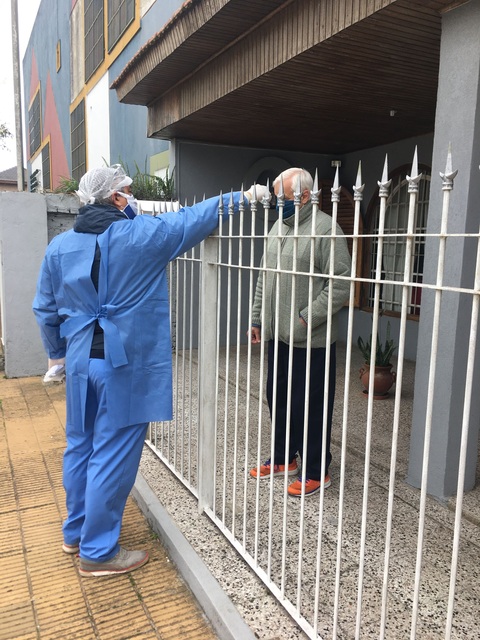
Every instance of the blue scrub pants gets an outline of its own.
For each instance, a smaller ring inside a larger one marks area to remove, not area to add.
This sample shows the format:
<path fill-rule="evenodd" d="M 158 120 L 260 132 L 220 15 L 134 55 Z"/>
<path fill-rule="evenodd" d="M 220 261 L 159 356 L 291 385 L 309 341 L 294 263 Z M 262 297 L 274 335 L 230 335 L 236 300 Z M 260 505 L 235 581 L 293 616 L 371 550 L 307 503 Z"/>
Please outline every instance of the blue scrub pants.
<path fill-rule="evenodd" d="M 80 544 L 80 556 L 91 561 L 104 562 L 115 556 L 120 548 L 118 543 L 125 504 L 135 480 L 141 456 L 148 423 L 137 424 L 119 428 L 111 422 L 107 413 L 105 377 L 105 361 L 101 359 L 90 359 L 87 398 L 85 430 L 80 431 L 67 426 L 67 444 L 63 464 L 63 477 L 68 515 L 63 527 L 64 541 L 68 544 Z"/>

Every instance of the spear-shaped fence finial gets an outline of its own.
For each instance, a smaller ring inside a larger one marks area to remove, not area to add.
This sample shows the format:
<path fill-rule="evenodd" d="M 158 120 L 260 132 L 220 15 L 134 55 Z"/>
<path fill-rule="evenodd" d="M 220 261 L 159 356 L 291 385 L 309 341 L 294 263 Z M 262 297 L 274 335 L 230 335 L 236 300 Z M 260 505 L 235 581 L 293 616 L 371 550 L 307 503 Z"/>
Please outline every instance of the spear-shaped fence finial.
<path fill-rule="evenodd" d="M 271 198 L 269 184 L 269 179 L 267 179 L 267 181 L 266 185 L 267 191 L 262 198 L 262 204 L 265 210 L 270 208 L 270 204 Z"/>
<path fill-rule="evenodd" d="M 408 193 L 417 193 L 419 189 L 419 183 L 423 173 L 418 174 L 418 158 L 417 145 L 415 148 L 411 171 L 411 176 L 407 175 L 406 178 L 408 182 Z"/>
<path fill-rule="evenodd" d="M 341 186 L 339 186 L 339 168 L 337 164 L 335 175 L 333 187 L 332 186 L 331 191 L 332 196 L 331 198 L 332 202 L 340 202 L 340 198 Z"/>
<path fill-rule="evenodd" d="M 386 154 L 383 171 L 382 177 L 381 181 L 377 182 L 379 189 L 379 197 L 387 197 L 388 195 L 389 188 L 391 184 L 391 180 L 388 179 L 388 154 Z"/>
<path fill-rule="evenodd" d="M 440 176 L 442 179 L 442 190 L 446 191 L 453 189 L 453 184 L 454 180 L 459 170 L 453 170 L 452 160 L 451 145 L 450 141 L 448 148 L 446 165 L 444 173 L 440 172 Z"/>
<path fill-rule="evenodd" d="M 283 177 L 281 175 L 279 183 L 279 190 L 277 196 L 277 200 L 278 204 L 283 206 L 285 198 L 284 191 Z"/>
<path fill-rule="evenodd" d="M 301 180 L 300 173 L 296 173 L 298 174 L 295 176 L 293 188 L 294 190 L 294 202 L 295 206 L 299 206 L 301 203 L 301 198 L 302 194 L 301 189 Z"/>
<path fill-rule="evenodd" d="M 353 186 L 354 196 L 354 201 L 363 201 L 363 191 L 365 186 L 362 182 L 361 169 L 361 161 L 359 161 L 355 185 Z"/>
<path fill-rule="evenodd" d="M 315 176 L 314 181 L 313 188 L 311 192 L 311 198 L 312 204 L 314 204 L 319 205 L 320 199 L 320 194 L 321 190 L 318 189 L 318 167 L 315 172 Z"/>

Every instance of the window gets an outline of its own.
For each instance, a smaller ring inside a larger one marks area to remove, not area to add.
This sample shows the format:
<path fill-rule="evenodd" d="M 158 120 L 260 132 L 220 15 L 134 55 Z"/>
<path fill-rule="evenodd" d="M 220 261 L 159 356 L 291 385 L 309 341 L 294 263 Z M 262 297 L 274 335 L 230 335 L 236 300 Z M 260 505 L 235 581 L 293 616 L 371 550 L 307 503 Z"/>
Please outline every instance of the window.
<path fill-rule="evenodd" d="M 104 52 L 105 48 L 104 39 L 104 0 L 85 0 L 84 11 L 85 55 L 85 79 L 88 80 L 94 73 L 104 60 Z"/>
<path fill-rule="evenodd" d="M 85 81 L 89 80 L 105 59 L 107 50 L 111 52 L 129 26 L 135 20 L 135 0 L 84 0 L 84 40 L 85 62 Z M 105 35 L 105 13 L 107 17 L 107 32 Z"/>
<path fill-rule="evenodd" d="M 42 186 L 44 190 L 51 190 L 51 182 L 50 159 L 50 144 L 48 143 L 42 148 Z"/>
<path fill-rule="evenodd" d="M 30 157 L 32 157 L 39 148 L 41 144 L 41 115 L 40 94 L 40 90 L 38 90 L 29 109 L 29 141 Z"/>
<path fill-rule="evenodd" d="M 134 20 L 135 12 L 135 0 L 108 0 L 108 50 L 111 51 L 130 23 Z"/>
<path fill-rule="evenodd" d="M 71 114 L 71 142 L 72 164 L 72 177 L 79 181 L 86 171 L 86 155 L 85 132 L 85 104 L 83 99 Z"/>
<path fill-rule="evenodd" d="M 404 281 L 405 260 L 407 241 L 406 237 L 408 221 L 409 201 L 408 184 L 404 172 L 392 177 L 391 193 L 386 206 L 381 270 L 380 309 L 400 314 L 402 302 L 402 287 L 385 281 Z M 420 181 L 417 205 L 413 227 L 415 234 L 412 259 L 408 272 L 409 281 L 412 285 L 409 297 L 408 314 L 415 316 L 420 315 L 421 289 L 413 285 L 422 282 L 425 242 L 429 197 L 430 172 L 423 169 L 423 175 Z M 366 277 L 375 278 L 379 242 L 376 236 L 379 230 L 379 215 L 380 205 L 377 194 L 375 199 L 370 232 L 374 236 L 371 241 L 371 248 Z M 367 307 L 373 307 L 374 301 L 375 284 L 369 284 L 366 299 Z"/>

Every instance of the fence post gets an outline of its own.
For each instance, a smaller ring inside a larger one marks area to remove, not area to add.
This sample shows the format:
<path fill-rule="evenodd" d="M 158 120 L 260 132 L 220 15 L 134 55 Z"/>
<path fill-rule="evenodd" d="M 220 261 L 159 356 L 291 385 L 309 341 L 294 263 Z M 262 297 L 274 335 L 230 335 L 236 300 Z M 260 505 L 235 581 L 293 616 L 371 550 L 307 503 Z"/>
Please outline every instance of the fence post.
<path fill-rule="evenodd" d="M 206 508 L 213 507 L 214 484 L 215 474 L 215 438 L 216 424 L 215 395 L 217 335 L 217 303 L 218 237 L 210 236 L 202 242 L 200 255 L 201 263 L 200 336 L 199 341 L 199 398 L 198 489 L 199 513 Z"/>

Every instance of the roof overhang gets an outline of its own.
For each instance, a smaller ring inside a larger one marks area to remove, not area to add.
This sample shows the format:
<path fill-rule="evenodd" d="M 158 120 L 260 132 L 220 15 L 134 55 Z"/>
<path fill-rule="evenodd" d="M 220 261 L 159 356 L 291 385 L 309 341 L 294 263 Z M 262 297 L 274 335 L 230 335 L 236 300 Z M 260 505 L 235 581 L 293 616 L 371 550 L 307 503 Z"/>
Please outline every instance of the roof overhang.
<path fill-rule="evenodd" d="M 334 153 L 342 153 L 383 144 L 433 131 L 437 91 L 442 12 L 464 3 L 445 0 L 381 0 L 357 2 L 338 0 L 189 0 L 155 36 L 132 59 L 112 85 L 121 102 L 148 106 L 148 136 L 166 139 L 181 138 L 210 143 Z"/>

